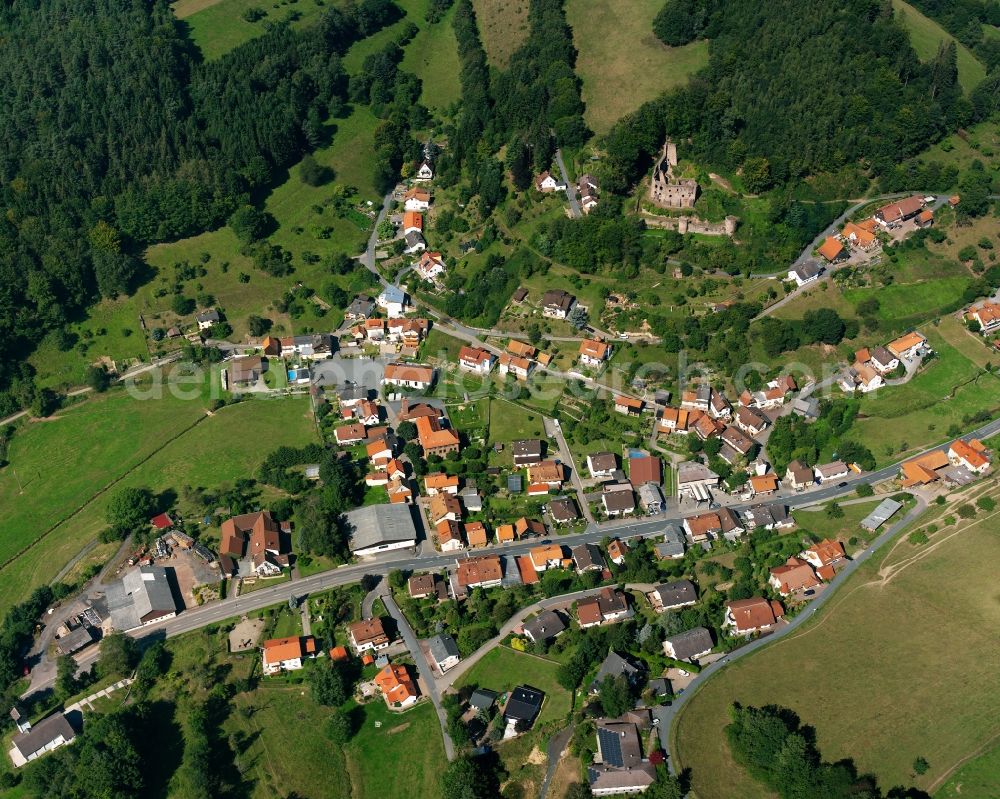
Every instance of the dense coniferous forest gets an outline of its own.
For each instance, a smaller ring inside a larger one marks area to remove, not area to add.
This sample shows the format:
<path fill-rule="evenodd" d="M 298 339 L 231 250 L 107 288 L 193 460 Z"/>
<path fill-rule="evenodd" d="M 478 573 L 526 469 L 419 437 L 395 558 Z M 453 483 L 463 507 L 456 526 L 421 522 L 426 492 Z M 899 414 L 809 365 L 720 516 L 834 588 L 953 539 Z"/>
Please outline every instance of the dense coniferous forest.
<path fill-rule="evenodd" d="M 91 301 L 128 291 L 140 266 L 133 254 L 144 244 L 199 232 L 222 222 L 256 188 L 267 185 L 275 174 L 321 142 L 323 121 L 346 101 L 347 81 L 338 57 L 350 44 L 398 18 L 399 10 L 388 0 L 366 0 L 343 10 L 329 9 L 317 24 L 296 32 L 281 24 L 216 61 L 203 64 L 164 0 L 136 0 L 132 2 L 31 0 L 0 7 L 0 27 L 5 31 L 5 45 L 0 51 L 0 199 L 5 210 L 0 236 L 0 413 L 31 403 L 34 393 L 24 356 L 46 333 L 60 328 Z"/>
<path fill-rule="evenodd" d="M 687 157 L 728 170 L 752 171 L 757 189 L 860 163 L 879 175 L 955 128 L 986 115 L 987 96 L 963 97 L 958 85 L 955 47 L 943 47 L 931 64 L 921 64 L 886 0 L 850 0 L 844 3 L 803 3 L 787 0 L 765 3 L 737 0 L 719 4 L 703 0 L 669 0 L 658 20 L 658 31 L 666 24 L 662 18 L 695 10 L 700 21 L 685 31 L 673 31 L 670 41 L 677 44 L 711 32 L 709 65 L 686 86 L 668 93 L 620 121 L 606 138 L 609 188 L 624 190 L 647 170 L 650 155 L 668 132 L 675 138 L 686 139 Z"/>

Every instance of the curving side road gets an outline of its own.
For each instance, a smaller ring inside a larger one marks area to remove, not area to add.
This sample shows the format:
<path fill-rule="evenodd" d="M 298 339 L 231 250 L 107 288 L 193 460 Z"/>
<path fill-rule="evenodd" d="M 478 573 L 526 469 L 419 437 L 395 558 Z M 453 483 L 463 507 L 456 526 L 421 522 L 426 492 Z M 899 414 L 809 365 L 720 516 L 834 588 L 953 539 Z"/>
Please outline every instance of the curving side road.
<path fill-rule="evenodd" d="M 918 498 L 917 504 L 902 518 L 873 540 L 869 547 L 857 555 L 837 574 L 824 591 L 811 601 L 810 606 L 789 622 L 766 636 L 759 638 L 715 661 L 700 672 L 685 691 L 667 707 L 660 717 L 660 725 L 666 725 L 670 731 L 669 740 L 672 746 L 674 742 L 674 726 L 682 708 L 705 684 L 711 677 L 730 663 L 755 652 L 781 639 L 814 619 L 816 612 L 837 593 L 837 589 L 847 581 L 853 573 L 881 547 L 900 533 L 924 513 L 928 505 L 922 498 Z M 676 752 L 671 750 L 668 765 L 672 773 L 677 773 Z"/>

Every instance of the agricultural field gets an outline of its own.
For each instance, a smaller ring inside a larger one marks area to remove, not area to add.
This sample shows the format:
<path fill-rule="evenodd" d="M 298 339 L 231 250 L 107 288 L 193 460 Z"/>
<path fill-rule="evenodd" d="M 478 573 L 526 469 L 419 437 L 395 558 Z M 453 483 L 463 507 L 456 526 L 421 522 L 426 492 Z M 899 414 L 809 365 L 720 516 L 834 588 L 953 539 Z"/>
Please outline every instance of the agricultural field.
<path fill-rule="evenodd" d="M 480 35 L 490 66 L 503 70 L 509 62 L 510 58 L 527 37 L 529 30 L 528 20 L 529 0 L 514 0 L 504 3 L 493 2 L 492 0 L 473 0 Z"/>
<path fill-rule="evenodd" d="M 540 724 L 565 718 L 571 709 L 571 695 L 555 680 L 559 664 L 555 661 L 534 655 L 522 653 L 503 646 L 493 649 L 459 679 L 456 688 L 467 686 L 478 686 L 501 692 L 509 691 L 521 684 L 529 685 L 545 692 L 545 701 L 536 723 Z"/>
<path fill-rule="evenodd" d="M 773 703 L 790 708 L 816 730 L 818 747 L 827 761 L 853 757 L 860 773 L 874 773 L 884 790 L 895 785 L 912 785 L 933 794 L 955 767 L 996 738 L 1000 697 L 983 687 L 996 682 L 1000 644 L 991 632 L 1000 621 L 1000 606 L 983 586 L 992 585 L 992 564 L 1000 554 L 996 511 L 978 510 L 974 519 L 948 524 L 955 505 L 973 500 L 984 487 L 972 486 L 943 508 L 933 507 L 914 527 L 928 534 L 928 544 L 912 544 L 905 533 L 858 570 L 811 622 L 790 636 L 730 666 L 704 684 L 682 711 L 674 731 L 680 768 L 691 768 L 694 793 L 699 799 L 733 795 L 762 799 L 769 794 L 732 761 L 723 731 L 731 702 L 759 705 Z M 835 699 L 817 704 L 814 699 L 817 685 L 833 687 Z M 914 774 L 912 764 L 916 757 L 927 757 L 931 769 L 921 777 Z M 996 497 L 997 486 L 993 480 L 986 487 Z M 928 679 L 928 663 L 933 663 L 934 679 Z M 993 767 L 985 763 L 979 779 Z"/>
<path fill-rule="evenodd" d="M 206 60 L 217 59 L 245 42 L 264 34 L 268 25 L 289 19 L 294 27 L 301 27 L 311 23 L 325 10 L 326 4 L 324 0 L 222 0 L 179 0 L 171 5 L 178 19 L 183 20 L 191 39 L 200 50 Z M 257 9 L 265 14 L 258 20 L 250 23 L 242 16 L 251 9 Z"/>
<path fill-rule="evenodd" d="M 282 444 L 299 447 L 316 439 L 307 399 L 249 400 L 206 415 L 204 400 L 184 401 L 172 398 L 140 402 L 117 392 L 81 405 L 48 422 L 33 424 L 27 431 L 19 431 L 11 443 L 11 467 L 0 470 L 0 496 L 15 525 L 4 526 L 19 535 L 6 537 L 8 558 L 24 547 L 32 546 L 0 570 L 0 609 L 7 609 L 37 585 L 53 579 L 63 566 L 82 551 L 104 528 L 105 507 L 114 487 L 145 486 L 156 492 L 171 490 L 179 493 L 184 486 L 213 488 L 253 474 L 266 452 Z M 17 494 L 17 479 L 25 488 L 24 494 Z M 108 547 L 99 550 L 107 556 Z"/>
<path fill-rule="evenodd" d="M 1000 781 L 1000 746 L 993 744 L 985 749 L 983 753 L 971 758 L 949 777 L 934 794 L 934 799 L 992 799 L 996 793 L 996 788 Z"/>
<path fill-rule="evenodd" d="M 583 82 L 582 96 L 586 106 L 585 119 L 589 127 L 598 135 L 606 133 L 616 121 L 666 90 L 686 82 L 689 76 L 708 63 L 708 42 L 703 40 L 680 47 L 667 47 L 652 32 L 652 20 L 664 4 L 658 0 L 570 0 L 566 7 L 567 19 L 573 29 L 574 43 L 578 51 L 576 70 Z"/>
<path fill-rule="evenodd" d="M 971 92 L 986 76 L 986 68 L 970 50 L 956 40 L 937 23 L 903 0 L 893 0 L 892 4 L 897 17 L 909 33 L 911 44 L 921 61 L 929 61 L 935 56 L 941 43 L 955 41 L 957 46 L 957 61 L 959 82 L 966 93 Z"/>

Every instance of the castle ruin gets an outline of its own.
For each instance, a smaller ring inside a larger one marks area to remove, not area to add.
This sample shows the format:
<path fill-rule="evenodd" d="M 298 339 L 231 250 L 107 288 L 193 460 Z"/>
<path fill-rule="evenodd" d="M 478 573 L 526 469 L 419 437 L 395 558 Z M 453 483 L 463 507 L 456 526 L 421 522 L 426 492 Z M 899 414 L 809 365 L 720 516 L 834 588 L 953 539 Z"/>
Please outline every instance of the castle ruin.
<path fill-rule="evenodd" d="M 649 196 L 650 201 L 655 205 L 662 208 L 693 208 L 698 192 L 698 184 L 696 180 L 684 178 L 676 179 L 673 170 L 677 165 L 677 156 L 676 145 L 668 138 L 663 147 L 661 155 L 654 168 L 650 185 Z"/>

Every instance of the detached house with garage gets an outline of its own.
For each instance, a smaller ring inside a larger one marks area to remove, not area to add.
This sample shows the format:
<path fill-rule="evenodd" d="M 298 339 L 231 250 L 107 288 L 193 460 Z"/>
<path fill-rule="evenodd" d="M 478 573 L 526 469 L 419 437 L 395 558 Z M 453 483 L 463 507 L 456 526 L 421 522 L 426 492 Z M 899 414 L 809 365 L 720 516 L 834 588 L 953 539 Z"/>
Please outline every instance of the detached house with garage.
<path fill-rule="evenodd" d="M 611 345 L 606 342 L 590 339 L 585 339 L 580 343 L 579 354 L 579 361 L 585 366 L 595 368 L 599 367 L 610 358 L 612 351 Z"/>
<path fill-rule="evenodd" d="M 784 597 L 813 590 L 821 584 L 815 574 L 811 565 L 805 560 L 793 556 L 788 558 L 784 565 L 769 569 L 769 585 Z"/>
<path fill-rule="evenodd" d="M 814 475 L 813 470 L 800 460 L 793 460 L 788 465 L 785 475 L 785 482 L 792 488 L 796 490 L 802 490 L 810 487 L 814 485 Z"/>
<path fill-rule="evenodd" d="M 776 627 L 778 622 L 784 616 L 784 610 L 780 603 L 760 597 L 755 597 L 749 599 L 732 601 L 725 603 L 726 610 L 723 626 L 733 634 L 747 637 L 757 633 L 769 632 Z"/>
<path fill-rule="evenodd" d="M 561 289 L 554 289 L 545 292 L 542 299 L 542 308 L 543 316 L 556 319 L 566 319 L 576 304 L 576 297 Z"/>
<path fill-rule="evenodd" d="M 390 641 L 386 633 L 381 619 L 375 617 L 374 619 L 358 621 L 348 626 L 348 635 L 352 645 L 359 656 L 367 651 L 380 651 L 389 647 Z"/>
<path fill-rule="evenodd" d="M 496 360 L 495 356 L 487 350 L 481 348 L 468 346 L 463 346 L 459 353 L 459 367 L 461 370 L 471 372 L 476 374 L 485 375 L 491 371 Z"/>
<path fill-rule="evenodd" d="M 315 638 L 308 637 L 291 637 L 266 640 L 262 647 L 262 660 L 263 670 L 266 675 L 271 675 L 283 672 L 298 670 L 302 668 L 305 660 L 315 658 L 317 650 Z"/>
<path fill-rule="evenodd" d="M 579 624 L 582 629 L 620 621 L 632 615 L 626 596 L 623 592 L 611 587 L 605 587 L 595 596 L 579 600 L 577 604 L 577 615 Z"/>

